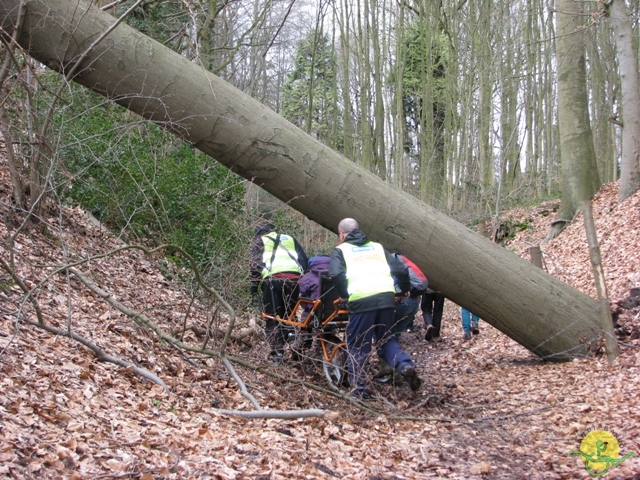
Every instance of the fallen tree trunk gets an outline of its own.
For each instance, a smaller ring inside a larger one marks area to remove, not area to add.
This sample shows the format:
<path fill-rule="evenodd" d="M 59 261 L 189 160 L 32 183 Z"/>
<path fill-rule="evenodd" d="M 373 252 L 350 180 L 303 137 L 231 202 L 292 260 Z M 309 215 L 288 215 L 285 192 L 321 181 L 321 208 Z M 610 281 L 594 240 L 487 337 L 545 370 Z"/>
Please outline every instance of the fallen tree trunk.
<path fill-rule="evenodd" d="M 592 299 L 408 194 L 396 189 L 314 139 L 263 105 L 212 74 L 137 31 L 123 24 L 119 25 L 100 42 L 95 41 L 116 22 L 114 18 L 81 1 L 61 0 L 28 0 L 18 42 L 33 57 L 59 73 L 74 71 L 74 80 L 173 132 L 233 171 L 257 184 L 311 219 L 335 232 L 342 217 L 355 217 L 368 235 L 390 249 L 406 252 L 428 275 L 432 286 L 454 302 L 467 308 L 540 357 L 551 360 L 564 360 L 588 354 L 590 345 L 601 337 L 598 303 Z M 9 36 L 13 33 L 21 0 L 0 0 L 0 17 L 4 30 Z M 84 56 L 88 46 L 95 44 L 94 48 Z"/>

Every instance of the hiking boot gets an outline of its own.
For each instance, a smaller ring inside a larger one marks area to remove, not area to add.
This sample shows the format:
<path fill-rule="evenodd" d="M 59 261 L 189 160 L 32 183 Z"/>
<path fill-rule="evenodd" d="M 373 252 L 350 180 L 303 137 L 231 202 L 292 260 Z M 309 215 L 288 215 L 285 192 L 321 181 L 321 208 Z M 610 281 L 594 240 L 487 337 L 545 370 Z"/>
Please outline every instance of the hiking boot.
<path fill-rule="evenodd" d="M 375 378 L 374 381 L 381 384 L 397 386 L 400 385 L 404 382 L 403 377 L 399 373 L 394 371 L 392 373 L 382 376 Z"/>
<path fill-rule="evenodd" d="M 377 379 L 382 378 L 393 375 L 393 369 L 386 361 L 381 358 L 379 358 L 379 371 L 374 374 L 374 378 Z"/>
<path fill-rule="evenodd" d="M 470 340 L 472 337 L 472 333 L 470 331 L 466 331 L 465 333 L 464 331 L 464 337 L 463 337 L 465 341 L 468 340 Z"/>
<path fill-rule="evenodd" d="M 426 329 L 425 338 L 424 336 L 425 341 L 430 341 L 433 339 L 433 335 L 434 327 L 431 325 L 427 325 Z"/>
<path fill-rule="evenodd" d="M 417 391 L 420 387 L 422 382 L 418 375 L 414 367 L 409 365 L 405 365 L 400 372 L 409 386 L 412 391 Z"/>

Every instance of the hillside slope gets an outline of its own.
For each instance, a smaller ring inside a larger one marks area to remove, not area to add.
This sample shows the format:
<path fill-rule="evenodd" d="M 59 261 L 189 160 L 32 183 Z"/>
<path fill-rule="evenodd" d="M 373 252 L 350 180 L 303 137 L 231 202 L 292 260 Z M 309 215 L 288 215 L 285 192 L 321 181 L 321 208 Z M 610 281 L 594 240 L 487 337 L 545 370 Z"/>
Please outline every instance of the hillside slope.
<path fill-rule="evenodd" d="M 187 292 L 161 274 L 155 256 L 145 257 L 140 250 L 128 249 L 101 256 L 124 245 L 77 209 L 52 210 L 45 233 L 31 227 L 10 240 L 21 220 L 11 208 L 7 167 L 0 164 L 0 193 L 3 197 L 0 254 L 6 268 L 0 271 L 0 368 L 0 478 L 211 478 L 215 479 L 344 478 L 351 479 L 494 478 L 590 478 L 579 455 L 572 454 L 591 430 L 609 430 L 619 442 L 621 456 L 630 451 L 640 455 L 640 340 L 639 297 L 629 296 L 640 287 L 640 193 L 619 205 L 616 184 L 606 185 L 593 201 L 610 295 L 617 313 L 622 355 L 612 366 L 602 356 L 561 364 L 546 364 L 482 321 L 480 335 L 468 342 L 462 341 L 458 307 L 446 303 L 442 343 L 425 343 L 421 326 L 402 337 L 403 347 L 413 355 L 426 385 L 415 395 L 405 386 L 378 385 L 378 397 L 361 408 L 329 392 L 317 362 L 308 360 L 275 368 L 265 363 L 266 351 L 262 337 L 253 330 L 250 316 L 238 319 L 239 338 L 229 344 L 228 353 L 243 362 L 234 368 L 262 408 L 272 410 L 324 409 L 331 414 L 316 419 L 246 419 L 221 413 L 221 409 L 250 411 L 254 407 L 218 359 L 181 349 L 157 337 L 159 329 L 194 347 L 218 348 L 221 339 L 203 337 L 207 325 L 225 329 L 226 321 L 214 305 L 195 303 Z M 559 238 L 542 247 L 547 271 L 595 297 L 582 222 L 579 217 Z M 505 217 L 528 226 L 507 245 L 523 256 L 546 235 L 552 203 L 510 212 Z M 132 364 L 129 368 L 96 359 L 93 351 L 71 339 L 28 324 L 38 320 L 33 302 L 17 283 L 32 291 L 45 324 L 75 334 L 113 357 Z M 640 459 L 630 457 L 607 473 L 607 478 L 639 478 Z M 82 260 L 76 267 L 95 290 L 58 267 Z M 137 373 L 133 365 L 165 382 L 169 390 Z M 128 316 L 114 306 L 128 307 Z M 142 319 L 156 326 L 155 332 Z"/>

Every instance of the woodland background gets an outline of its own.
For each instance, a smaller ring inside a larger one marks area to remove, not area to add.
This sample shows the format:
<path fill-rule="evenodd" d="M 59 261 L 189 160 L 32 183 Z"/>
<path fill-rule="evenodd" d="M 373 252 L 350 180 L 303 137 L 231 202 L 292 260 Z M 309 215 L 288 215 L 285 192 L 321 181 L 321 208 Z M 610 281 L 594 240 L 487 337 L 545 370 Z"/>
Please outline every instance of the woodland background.
<path fill-rule="evenodd" d="M 405 3 L 369 1 L 317 2 L 148 2 L 140 1 L 105 3 L 102 8 L 259 100 L 313 136 L 389 182 L 475 229 L 478 224 L 489 223 L 501 237 L 513 229 L 499 218 L 503 210 L 562 196 L 561 208 L 555 212 L 556 227 L 563 228 L 602 184 L 620 179 L 626 185 L 621 200 L 640 187 L 639 132 L 634 129 L 640 113 L 623 123 L 625 112 L 634 112 L 623 81 L 637 77 L 637 54 L 632 59 L 616 50 L 620 37 L 636 52 L 638 43 L 638 2 L 522 2 L 483 0 Z M 124 238 L 179 246 L 194 258 L 209 282 L 231 300 L 248 303 L 244 281 L 245 247 L 253 226 L 265 217 L 299 237 L 312 255 L 333 247 L 333 236 L 190 146 L 118 106 L 42 67 L 10 42 L 5 44 L 0 89 L 0 130 L 5 141 L 13 186 L 13 202 L 36 218 L 43 217 L 47 198 L 82 206 Z M 582 97 L 569 98 L 565 90 L 585 92 Z M 563 127 L 559 119 L 567 118 L 579 127 Z M 624 149 L 626 132 L 637 133 Z M 564 40 L 561 57 L 555 48 Z M 620 33 L 620 25 L 629 26 L 629 32 Z"/>

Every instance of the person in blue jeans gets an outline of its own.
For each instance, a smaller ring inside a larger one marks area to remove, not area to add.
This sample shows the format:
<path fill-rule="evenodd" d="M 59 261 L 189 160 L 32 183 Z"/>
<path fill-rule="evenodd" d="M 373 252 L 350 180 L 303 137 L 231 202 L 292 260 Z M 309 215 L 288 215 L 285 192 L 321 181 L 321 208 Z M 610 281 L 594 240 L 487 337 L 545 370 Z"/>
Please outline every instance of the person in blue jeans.
<path fill-rule="evenodd" d="M 409 296 L 400 295 L 396 286 L 397 295 L 393 323 L 391 330 L 396 341 L 400 340 L 401 333 L 405 332 L 409 332 L 414 328 L 413 324 L 415 315 L 419 309 L 420 303 L 420 295 L 411 291 Z M 393 380 L 394 369 L 381 357 L 379 357 L 379 370 L 374 376 L 379 382 L 384 383 Z"/>
<path fill-rule="evenodd" d="M 341 299 L 348 302 L 349 316 L 346 332 L 350 385 L 355 388 L 349 393 L 352 397 L 363 399 L 369 398 L 370 393 L 366 369 L 374 340 L 378 355 L 404 377 L 412 391 L 418 390 L 422 382 L 417 373 L 411 357 L 401 349 L 391 330 L 393 324 L 396 295 L 394 284 L 394 276 L 397 280 L 404 299 L 408 297 L 411 286 L 408 268 L 405 264 L 385 250 L 381 244 L 369 241 L 355 219 L 345 218 L 338 224 L 339 244 L 330 255 L 329 274 Z"/>
<path fill-rule="evenodd" d="M 462 307 L 461 310 L 462 324 L 464 335 L 464 339 L 468 340 L 472 338 L 472 334 L 475 335 L 479 334 L 479 326 L 478 328 L 479 317 L 468 310 Z"/>
<path fill-rule="evenodd" d="M 414 315 L 418 312 L 420 304 L 420 296 L 413 293 L 410 293 L 409 297 L 401 298 L 396 302 L 394 321 L 392 330 L 396 339 L 398 341 L 402 332 L 410 332 L 414 327 Z"/>

